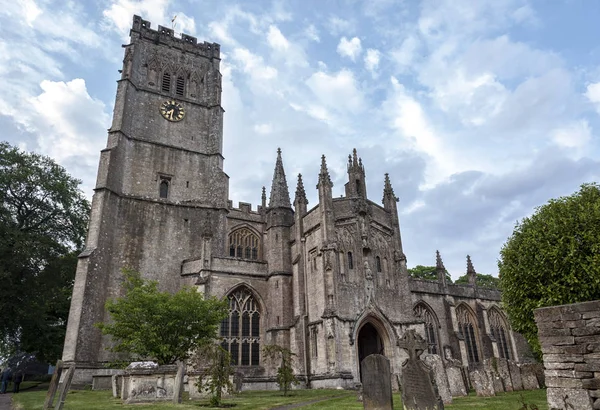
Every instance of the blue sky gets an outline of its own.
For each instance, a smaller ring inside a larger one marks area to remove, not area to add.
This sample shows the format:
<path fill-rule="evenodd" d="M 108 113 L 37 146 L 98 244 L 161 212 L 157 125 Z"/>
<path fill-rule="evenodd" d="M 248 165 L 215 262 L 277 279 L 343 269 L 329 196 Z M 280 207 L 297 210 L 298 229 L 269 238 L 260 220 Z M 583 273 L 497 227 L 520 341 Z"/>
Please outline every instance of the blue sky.
<path fill-rule="evenodd" d="M 225 170 L 230 177 L 230 199 L 259 204 L 262 185 L 270 187 L 277 147 L 281 147 L 291 193 L 295 191 L 296 174 L 302 172 L 311 207 L 316 204 L 316 183 L 321 154 L 326 154 L 336 196 L 343 192 L 347 154 L 356 146 L 366 168 L 368 194 L 377 203 L 382 197 L 384 172 L 389 172 L 399 203 L 400 223 L 409 266 L 434 263 L 437 248 L 454 279 L 466 272 L 466 255 L 470 253 L 477 272 L 497 274 L 498 252 L 518 221 L 551 198 L 575 192 L 582 183 L 600 180 L 600 81 L 600 1 L 555 0 L 550 2 L 518 0 L 356 1 L 201 1 L 133 0 L 77 1 L 24 0 L 9 2 L 0 9 L 0 125 L 4 141 L 53 157 L 83 183 L 82 188 L 91 197 L 100 150 L 105 146 L 123 50 L 134 13 L 157 25 L 170 26 L 175 15 L 175 31 L 197 36 L 200 41 L 220 42 L 222 54 Z"/>

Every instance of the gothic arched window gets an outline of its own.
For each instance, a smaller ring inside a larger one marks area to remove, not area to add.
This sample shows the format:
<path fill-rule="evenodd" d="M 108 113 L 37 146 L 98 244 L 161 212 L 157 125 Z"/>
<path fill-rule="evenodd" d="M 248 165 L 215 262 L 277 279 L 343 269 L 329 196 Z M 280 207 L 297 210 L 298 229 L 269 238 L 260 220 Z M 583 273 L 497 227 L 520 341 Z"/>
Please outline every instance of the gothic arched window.
<path fill-rule="evenodd" d="M 170 93 L 171 87 L 171 77 L 170 73 L 166 72 L 163 74 L 162 80 L 161 87 L 162 92 Z"/>
<path fill-rule="evenodd" d="M 221 343 L 221 347 L 229 352 L 231 356 L 231 364 L 245 366 L 258 366 L 260 357 L 260 310 L 257 302 L 250 291 L 244 287 L 240 287 L 233 292 L 228 296 L 229 304 L 229 315 L 221 323 L 220 331 Z"/>
<path fill-rule="evenodd" d="M 439 339 L 438 334 L 438 324 L 437 319 L 434 312 L 424 303 L 418 303 L 414 308 L 414 313 L 416 317 L 421 319 L 425 321 L 425 329 L 426 337 L 428 344 L 428 353 L 433 354 L 439 354 L 439 350 L 438 343 Z"/>
<path fill-rule="evenodd" d="M 258 260 L 260 244 L 258 236 L 249 229 L 247 228 L 241 228 L 232 232 L 229 236 L 229 256 L 234 257 L 252 260 Z"/>
<path fill-rule="evenodd" d="M 348 269 L 353 269 L 354 265 L 353 261 L 353 257 L 352 252 L 349 252 L 347 253 Z"/>
<path fill-rule="evenodd" d="M 488 315 L 490 326 L 492 336 L 496 339 L 500 356 L 502 358 L 511 360 L 510 348 L 508 344 L 508 326 L 503 314 L 496 308 L 491 308 Z"/>
<path fill-rule="evenodd" d="M 184 96 L 185 88 L 185 81 L 183 77 L 179 76 L 176 81 L 176 95 L 180 96 Z"/>
<path fill-rule="evenodd" d="M 169 188 L 169 181 L 166 179 L 161 179 L 161 181 L 159 187 L 159 194 L 160 198 L 168 198 Z"/>
<path fill-rule="evenodd" d="M 469 363 L 478 363 L 480 360 L 477 339 L 477 322 L 472 312 L 465 304 L 461 304 L 456 309 L 456 314 L 459 328 L 459 332 L 463 337 L 466 347 Z"/>

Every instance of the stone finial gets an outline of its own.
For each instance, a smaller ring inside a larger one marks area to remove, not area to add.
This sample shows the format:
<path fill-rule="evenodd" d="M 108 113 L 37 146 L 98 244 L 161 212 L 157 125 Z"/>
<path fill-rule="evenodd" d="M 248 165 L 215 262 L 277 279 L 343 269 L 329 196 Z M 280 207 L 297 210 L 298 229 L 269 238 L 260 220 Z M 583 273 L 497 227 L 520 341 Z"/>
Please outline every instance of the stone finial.
<path fill-rule="evenodd" d="M 269 207 L 291 207 L 288 187 L 284 170 L 281 154 L 281 149 L 277 148 L 277 158 L 272 183 L 269 203 Z"/>
<path fill-rule="evenodd" d="M 306 197 L 305 189 L 303 184 L 302 175 L 298 173 L 298 179 L 294 203 L 307 205 L 308 201 Z"/>
<path fill-rule="evenodd" d="M 439 250 L 436 250 L 436 274 L 437 272 L 438 281 L 444 284 L 446 283 L 446 269 L 443 263 Z"/>
<path fill-rule="evenodd" d="M 476 285 L 476 281 L 477 275 L 469 255 L 467 255 L 467 271 L 468 283 L 472 285 Z"/>
<path fill-rule="evenodd" d="M 444 270 L 445 272 L 445 267 L 442 260 L 439 250 L 436 250 L 436 270 Z"/>
<path fill-rule="evenodd" d="M 385 173 L 384 181 L 383 202 L 385 203 L 386 199 L 391 199 L 396 202 L 398 202 L 398 198 L 395 195 L 388 173 Z"/>
<path fill-rule="evenodd" d="M 262 193 L 261 197 L 262 207 L 264 210 L 266 207 L 266 188 L 264 185 L 262 188 Z"/>
<path fill-rule="evenodd" d="M 357 152 L 356 148 L 354 148 L 351 155 L 348 156 L 348 170 L 349 172 L 356 171 L 363 173 L 364 173 L 364 168 L 362 162 L 362 158 L 359 158 Z"/>
<path fill-rule="evenodd" d="M 331 187 L 333 186 L 327 166 L 326 159 L 325 155 L 322 155 L 322 158 L 320 171 L 319 175 L 317 188 L 319 188 L 319 185 L 325 184 Z"/>

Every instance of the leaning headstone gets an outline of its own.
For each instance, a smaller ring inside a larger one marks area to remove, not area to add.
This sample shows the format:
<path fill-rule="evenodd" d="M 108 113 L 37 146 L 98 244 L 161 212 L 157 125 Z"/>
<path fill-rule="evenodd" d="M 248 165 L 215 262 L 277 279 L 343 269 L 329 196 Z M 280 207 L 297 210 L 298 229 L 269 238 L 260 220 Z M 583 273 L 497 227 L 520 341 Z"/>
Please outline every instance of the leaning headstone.
<path fill-rule="evenodd" d="M 497 358 L 497 371 L 502 381 L 504 387 L 504 391 L 509 392 L 514 390 L 508 362 L 508 360 L 501 358 Z"/>
<path fill-rule="evenodd" d="M 511 360 L 508 360 L 508 366 L 512 383 L 513 389 L 515 391 L 519 391 L 523 390 L 523 385 L 520 368 L 519 367 L 517 363 Z"/>
<path fill-rule="evenodd" d="M 436 387 L 437 385 L 438 392 L 444 404 L 452 404 L 452 396 L 450 390 L 448 379 L 446 373 L 442 360 L 440 356 L 436 354 L 423 354 L 422 357 L 423 361 L 432 369 L 435 379 Z"/>
<path fill-rule="evenodd" d="M 520 366 L 521 372 L 521 376 L 524 390 L 535 390 L 540 388 L 536 372 L 535 363 L 525 363 Z"/>
<path fill-rule="evenodd" d="M 465 379 L 462 367 L 451 365 L 446 367 L 446 371 L 450 392 L 453 397 L 462 396 L 468 396 L 468 390 L 465 383 Z"/>
<path fill-rule="evenodd" d="M 59 383 L 63 368 L 63 362 L 60 360 L 58 360 L 53 372 L 49 387 L 44 404 L 43 405 L 43 410 L 48 410 L 52 408 L 54 399 Z"/>
<path fill-rule="evenodd" d="M 444 404 L 437 391 L 434 384 L 434 378 L 431 370 L 419 357 L 427 347 L 427 342 L 413 329 L 408 329 L 404 334 L 398 345 L 408 352 L 409 358 L 402 364 L 401 383 L 403 405 L 405 410 L 415 410 L 420 409 L 439 410 L 444 409 Z"/>
<path fill-rule="evenodd" d="M 59 385 L 58 390 L 58 397 L 57 402 L 54 408 L 56 410 L 62 410 L 65 402 L 66 401 L 66 397 L 71 385 L 75 370 L 75 366 L 73 365 L 66 369 L 63 373 L 63 379 Z"/>
<path fill-rule="evenodd" d="M 365 410 L 393 410 L 393 404 L 390 365 L 389 361 L 385 356 L 377 354 L 371 354 L 364 359 L 361 363 L 361 377 L 363 389 L 363 406 Z"/>
<path fill-rule="evenodd" d="M 493 382 L 488 375 L 488 372 L 482 369 L 477 369 L 470 372 L 469 374 L 471 382 L 476 392 L 477 396 L 488 397 L 495 396 L 495 392 Z"/>
<path fill-rule="evenodd" d="M 498 362 L 496 356 L 488 359 L 484 360 L 483 364 L 483 368 L 485 371 L 489 379 L 492 384 L 495 393 L 504 392 L 504 387 L 503 382 L 500 375 L 498 371 Z"/>

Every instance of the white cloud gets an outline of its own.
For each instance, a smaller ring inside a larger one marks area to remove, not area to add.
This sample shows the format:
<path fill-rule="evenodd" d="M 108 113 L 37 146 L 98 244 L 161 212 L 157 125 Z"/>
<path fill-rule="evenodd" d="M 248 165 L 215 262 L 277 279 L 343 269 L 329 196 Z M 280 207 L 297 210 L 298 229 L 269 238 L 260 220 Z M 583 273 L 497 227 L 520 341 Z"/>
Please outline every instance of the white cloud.
<path fill-rule="evenodd" d="M 260 56 L 254 54 L 247 49 L 243 48 L 235 48 L 232 54 L 232 58 L 241 64 L 242 71 L 250 75 L 255 80 L 270 80 L 276 78 L 278 73 L 276 69 L 264 63 L 264 59 Z"/>
<path fill-rule="evenodd" d="M 344 69 L 332 75 L 320 71 L 313 74 L 306 82 L 306 83 L 313 93 L 314 97 L 327 108 L 336 111 L 347 111 L 353 113 L 359 112 L 364 106 L 364 100 L 361 92 L 358 88 L 358 84 L 354 75 L 351 71 Z M 322 116 L 324 111 L 319 111 Z"/>
<path fill-rule="evenodd" d="M 36 131 L 39 135 L 38 143 L 42 151 L 61 162 L 70 157 L 85 157 L 87 162 L 91 159 L 96 160 L 99 141 L 104 141 L 109 120 L 102 102 L 91 97 L 88 93 L 83 79 L 75 79 L 68 82 L 43 81 L 40 85 L 43 93 L 30 99 L 32 111 L 24 116 L 23 123 L 28 129 Z M 94 165 L 91 161 L 90 165 Z"/>
<path fill-rule="evenodd" d="M 274 25 L 270 25 L 268 30 L 267 39 L 268 43 L 272 48 L 276 50 L 283 51 L 288 50 L 290 46 L 288 41 L 278 28 Z"/>
<path fill-rule="evenodd" d="M 598 83 L 592 83 L 587 86 L 585 95 L 591 103 L 595 105 L 597 111 L 600 113 L 600 82 L 596 82 Z"/>
<path fill-rule="evenodd" d="M 311 40 L 316 42 L 320 42 L 320 39 L 318 31 L 314 25 L 310 24 L 305 30 L 304 32 L 305 36 Z"/>
<path fill-rule="evenodd" d="M 378 67 L 381 55 L 381 54 L 378 50 L 374 49 L 367 49 L 367 51 L 364 60 L 366 69 L 371 72 L 374 73 Z"/>
<path fill-rule="evenodd" d="M 264 135 L 272 133 L 273 129 L 272 125 L 269 123 L 265 123 L 261 124 L 256 124 L 254 127 L 255 132 L 259 134 Z"/>
<path fill-rule="evenodd" d="M 350 58 L 351 60 L 355 61 L 360 54 L 362 49 L 360 39 L 354 36 L 350 41 L 346 37 L 342 37 L 337 47 L 337 51 L 341 56 Z"/>
<path fill-rule="evenodd" d="M 42 12 L 42 11 L 36 4 L 33 0 L 22 0 L 21 3 L 23 8 L 25 20 L 27 25 L 31 27 L 33 22 Z"/>
<path fill-rule="evenodd" d="M 400 71 L 403 71 L 411 66 L 415 57 L 415 55 L 419 47 L 419 41 L 416 37 L 411 35 L 403 40 L 399 48 L 392 51 L 391 54 L 396 63 L 399 65 Z"/>
<path fill-rule="evenodd" d="M 328 22 L 328 27 L 331 34 L 335 36 L 344 33 L 351 32 L 353 29 L 353 25 L 350 21 L 340 18 L 336 16 L 331 16 Z"/>
<path fill-rule="evenodd" d="M 587 121 L 588 120 L 579 120 L 567 124 L 560 128 L 556 129 L 552 132 L 552 139 L 557 145 L 568 148 L 582 148 L 592 139 L 591 130 Z"/>

